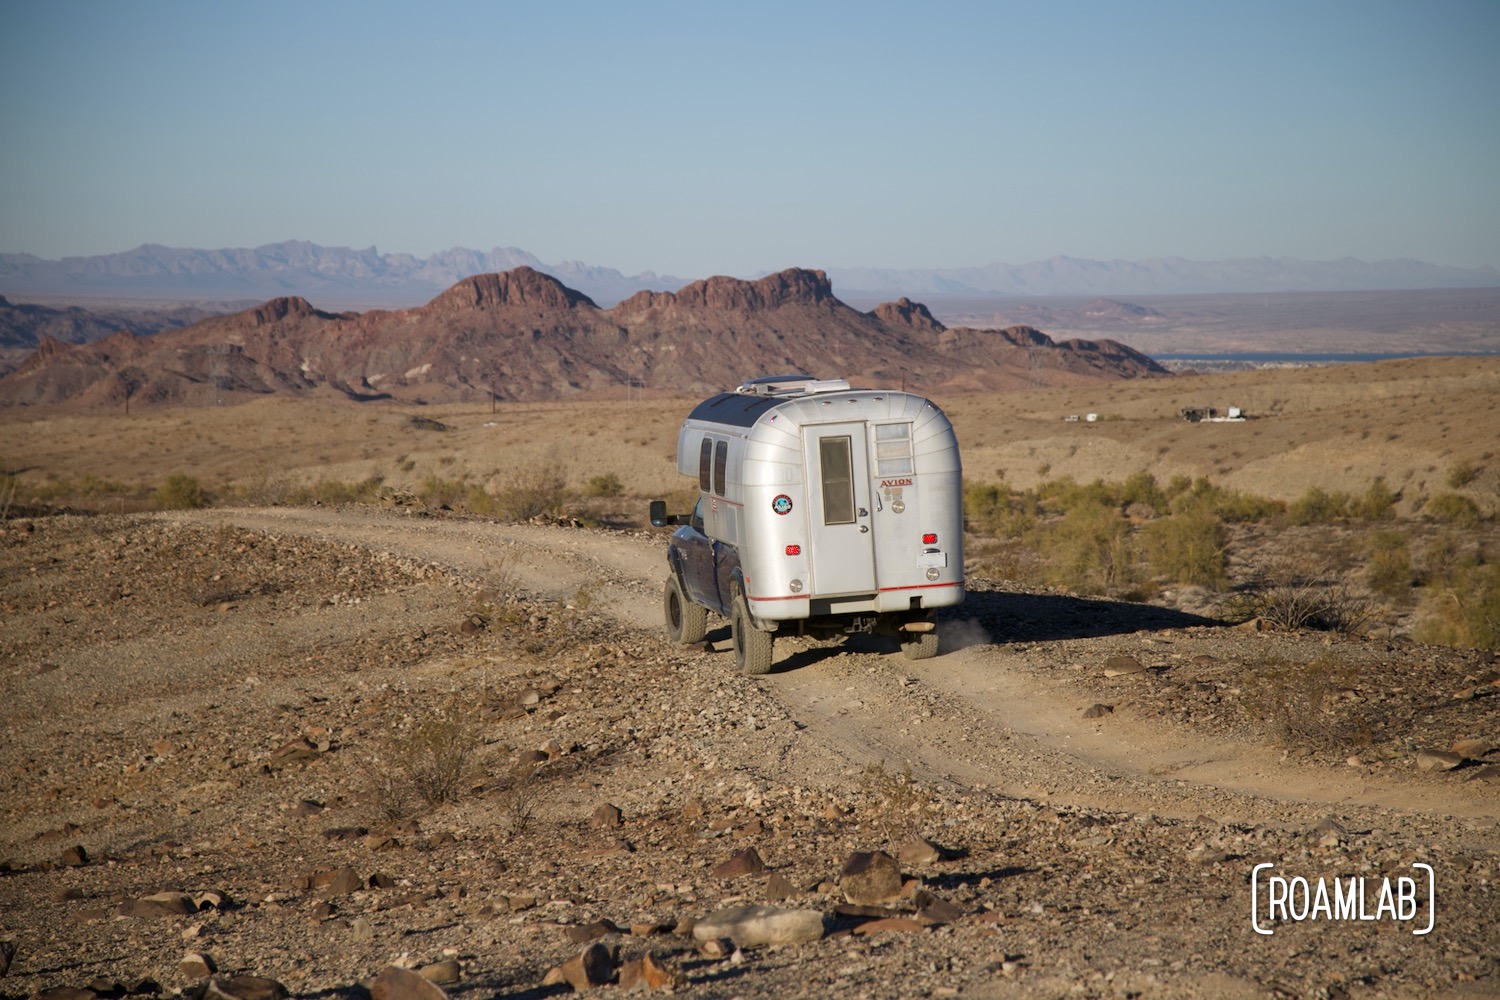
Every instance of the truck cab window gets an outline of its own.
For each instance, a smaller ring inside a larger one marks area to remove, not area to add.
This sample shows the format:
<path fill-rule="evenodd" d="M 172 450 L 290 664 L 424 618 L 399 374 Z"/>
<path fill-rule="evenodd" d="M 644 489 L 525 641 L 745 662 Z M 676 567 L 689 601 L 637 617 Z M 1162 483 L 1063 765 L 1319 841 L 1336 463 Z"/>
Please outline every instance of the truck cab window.
<path fill-rule="evenodd" d="M 847 524 L 855 522 L 855 512 L 851 437 L 824 437 L 819 440 L 820 458 L 820 472 L 825 524 Z"/>

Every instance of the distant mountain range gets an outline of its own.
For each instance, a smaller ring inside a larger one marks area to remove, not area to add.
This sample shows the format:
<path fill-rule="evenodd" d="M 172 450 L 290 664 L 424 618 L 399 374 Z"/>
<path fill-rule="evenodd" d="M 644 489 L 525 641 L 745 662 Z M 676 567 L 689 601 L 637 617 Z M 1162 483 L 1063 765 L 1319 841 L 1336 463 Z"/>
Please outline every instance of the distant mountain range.
<path fill-rule="evenodd" d="M 676 291 L 690 280 L 648 271 L 633 275 L 576 261 L 547 264 L 518 248 L 498 248 L 485 252 L 458 247 L 423 258 L 408 254 L 325 247 L 302 241 L 289 241 L 248 249 L 196 250 L 146 244 L 122 253 L 48 260 L 24 253 L 0 254 L 0 295 L 26 297 L 250 301 L 296 295 L 333 307 L 411 306 L 425 302 L 465 277 L 525 267 L 550 275 L 606 307 L 642 291 Z M 980 267 L 911 269 L 830 268 L 823 271 L 841 296 L 888 298 L 903 296 L 1075 296 L 1500 287 L 1500 269 L 1448 267 L 1410 259 L 1307 261 L 1284 257 L 1197 261 L 1171 257 L 1129 262 L 1056 257 L 1023 265 L 993 264 Z"/>
<path fill-rule="evenodd" d="M 716 277 L 688 284 L 675 292 L 641 291 L 607 310 L 550 276 L 524 266 L 462 279 L 426 303 L 410 309 L 335 313 L 319 309 L 300 296 L 282 296 L 250 309 L 143 337 L 127 331 L 75 345 L 46 334 L 14 369 L 0 377 L 0 406 L 69 403 L 76 406 L 191 405 L 242 401 L 271 394 L 393 400 L 408 403 L 561 399 L 580 393 L 697 395 L 735 385 L 748 375 L 792 371 L 847 378 L 863 385 L 963 391 L 1088 384 L 1169 374 L 1150 358 L 1110 340 L 1057 341 L 1030 327 L 990 330 L 945 327 L 922 305 L 903 298 L 863 313 L 837 299 L 824 272 L 792 269 L 753 281 Z"/>

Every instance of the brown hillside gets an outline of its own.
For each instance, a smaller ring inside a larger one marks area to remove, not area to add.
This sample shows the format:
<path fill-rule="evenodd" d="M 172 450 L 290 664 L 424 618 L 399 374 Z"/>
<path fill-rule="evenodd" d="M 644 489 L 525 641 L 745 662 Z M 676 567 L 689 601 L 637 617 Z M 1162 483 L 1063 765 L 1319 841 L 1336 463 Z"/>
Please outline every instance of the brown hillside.
<path fill-rule="evenodd" d="M 276 394 L 385 398 L 411 403 L 563 399 L 582 393 L 619 396 L 643 390 L 657 394 L 692 394 L 736 384 L 749 374 L 804 370 L 868 384 L 960 389 L 1065 386 L 1166 374 L 1147 357 L 1114 342 L 1055 342 L 1037 330 L 947 330 L 922 305 L 903 300 L 863 313 L 838 300 L 821 271 L 791 269 L 751 282 L 721 276 L 690 284 L 676 293 L 643 292 L 605 311 L 586 296 L 529 267 L 465 278 L 420 308 L 359 314 L 322 312 L 300 297 L 279 298 L 244 311 L 147 338 L 121 335 L 91 344 L 48 343 L 0 381 L 0 406 L 66 403 L 82 406 L 227 403 Z"/>

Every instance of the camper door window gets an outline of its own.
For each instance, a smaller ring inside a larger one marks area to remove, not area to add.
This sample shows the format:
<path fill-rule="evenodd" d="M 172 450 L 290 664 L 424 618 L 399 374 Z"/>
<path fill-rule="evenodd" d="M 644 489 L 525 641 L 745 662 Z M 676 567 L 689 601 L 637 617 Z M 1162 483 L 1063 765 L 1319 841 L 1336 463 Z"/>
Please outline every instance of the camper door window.
<path fill-rule="evenodd" d="M 855 512 L 851 440 L 849 436 L 836 437 L 824 437 L 819 440 L 821 475 L 825 524 L 849 524 L 855 522 Z"/>

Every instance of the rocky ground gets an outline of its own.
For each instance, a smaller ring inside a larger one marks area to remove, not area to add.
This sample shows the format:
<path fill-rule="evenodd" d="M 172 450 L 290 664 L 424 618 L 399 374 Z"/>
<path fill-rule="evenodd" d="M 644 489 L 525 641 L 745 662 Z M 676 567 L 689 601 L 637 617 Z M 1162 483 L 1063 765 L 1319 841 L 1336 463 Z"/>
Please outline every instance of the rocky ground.
<path fill-rule="evenodd" d="M 0 994 L 155 997 L 194 990 L 212 973 L 228 995 L 418 996 L 414 983 L 436 982 L 452 997 L 514 997 L 644 988 L 701 996 L 1479 996 L 1500 992 L 1500 668 L 1489 655 L 1408 642 L 1228 627 L 1187 611 L 1016 590 L 982 580 L 944 628 L 941 656 L 914 662 L 873 641 L 777 643 L 778 669 L 762 679 L 737 675 L 720 621 L 705 647 L 672 647 L 659 627 L 660 538 L 652 534 L 509 525 L 391 511 L 255 509 L 179 515 L 13 519 L 0 532 L 0 695 L 5 703 L 0 782 L 7 817 L 0 838 Z M 1371 912 L 1386 879 L 1413 878 L 1412 915 L 1374 920 L 1270 920 L 1266 878 L 1364 879 Z M 725 909 L 763 905 L 759 925 L 722 924 Z"/>

